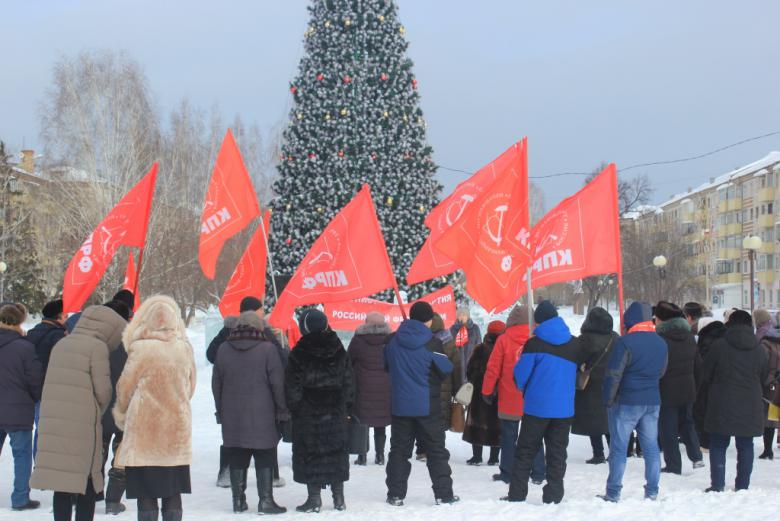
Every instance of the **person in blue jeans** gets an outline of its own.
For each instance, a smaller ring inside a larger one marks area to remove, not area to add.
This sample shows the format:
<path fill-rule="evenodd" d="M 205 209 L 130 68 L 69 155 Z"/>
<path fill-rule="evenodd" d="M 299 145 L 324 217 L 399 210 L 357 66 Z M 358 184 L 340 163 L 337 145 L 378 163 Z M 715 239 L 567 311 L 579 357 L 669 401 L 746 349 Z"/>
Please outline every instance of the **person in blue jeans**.
<path fill-rule="evenodd" d="M 643 302 L 633 302 L 624 314 L 624 326 L 627 333 L 614 343 L 603 386 L 604 402 L 608 410 L 608 422 L 610 434 L 609 471 L 605 494 L 598 496 L 608 502 L 619 502 L 627 457 L 627 447 L 632 430 L 636 430 L 642 448 L 645 465 L 645 499 L 654 500 L 658 497 L 661 465 L 658 441 L 658 421 L 661 401 L 659 382 L 666 369 L 668 354 L 667 344 L 655 331 L 651 306 Z"/>
<path fill-rule="evenodd" d="M 12 509 L 17 511 L 35 509 L 41 506 L 39 502 L 30 499 L 30 479 L 33 461 L 33 427 L 36 402 L 40 401 L 43 382 L 43 369 L 36 356 L 34 346 L 23 337 L 21 326 L 26 314 L 23 307 L 13 304 L 7 304 L 0 307 L 0 431 L 8 437 L 14 462 L 14 485 L 11 500 Z"/>
<path fill-rule="evenodd" d="M 751 315 L 742 309 L 730 313 L 723 336 L 712 345 L 703 359 L 701 386 L 707 388 L 707 406 L 704 429 L 709 435 L 709 449 L 711 485 L 705 492 L 721 492 L 725 490 L 725 471 L 726 453 L 731 437 L 735 437 L 737 452 L 737 473 L 735 483 L 735 490 L 745 490 L 749 487 L 754 458 L 753 437 L 762 436 L 766 415 L 763 400 L 763 385 L 767 378 L 768 370 L 767 353 L 758 343 L 754 334 Z"/>

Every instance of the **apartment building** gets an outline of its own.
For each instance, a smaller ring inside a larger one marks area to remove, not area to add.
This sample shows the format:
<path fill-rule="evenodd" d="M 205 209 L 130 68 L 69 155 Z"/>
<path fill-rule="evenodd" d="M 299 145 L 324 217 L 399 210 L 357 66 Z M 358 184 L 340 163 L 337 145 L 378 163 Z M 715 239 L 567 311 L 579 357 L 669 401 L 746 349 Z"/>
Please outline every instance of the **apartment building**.
<path fill-rule="evenodd" d="M 738 307 L 748 308 L 750 304 L 750 275 L 748 251 L 743 248 L 742 241 L 746 236 L 756 235 L 762 238 L 762 246 L 755 254 L 754 298 L 756 307 L 780 309 L 780 220 L 778 205 L 780 198 L 780 153 L 776 151 L 753 163 L 714 178 L 699 186 L 678 194 L 656 207 L 645 207 L 632 216 L 639 226 L 646 228 L 665 226 L 665 230 L 673 230 L 685 237 L 688 247 L 684 254 L 690 255 L 696 268 L 696 274 L 705 290 L 705 299 L 714 308 Z"/>

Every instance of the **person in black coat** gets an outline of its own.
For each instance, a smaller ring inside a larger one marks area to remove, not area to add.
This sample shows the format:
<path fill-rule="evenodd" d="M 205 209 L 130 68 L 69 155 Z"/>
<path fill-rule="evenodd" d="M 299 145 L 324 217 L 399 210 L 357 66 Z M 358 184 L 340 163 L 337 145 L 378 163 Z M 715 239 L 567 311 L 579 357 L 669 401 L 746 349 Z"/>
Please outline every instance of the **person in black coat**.
<path fill-rule="evenodd" d="M 309 308 L 301 316 L 299 322 L 302 337 L 291 352 L 285 374 L 285 393 L 287 405 L 292 415 L 292 446 L 293 480 L 307 485 L 308 497 L 305 503 L 295 509 L 300 512 L 319 512 L 322 504 L 319 491 L 327 485 L 331 486 L 335 508 L 343 511 L 346 507 L 344 497 L 344 482 L 349 479 L 348 442 L 348 418 L 354 402 L 354 389 L 351 365 L 345 349 L 335 332 L 328 327 L 327 318 L 321 311 Z"/>
<path fill-rule="evenodd" d="M 384 371 L 384 352 L 391 330 L 381 313 L 372 312 L 367 314 L 365 323 L 357 328 L 348 348 L 348 352 L 355 380 L 355 403 L 354 414 L 360 422 L 374 429 L 375 464 L 382 466 L 385 462 L 386 427 L 391 424 L 391 391 L 389 375 Z M 366 466 L 366 454 L 360 454 L 354 464 Z"/>
<path fill-rule="evenodd" d="M 27 332 L 26 339 L 34 345 L 37 356 L 42 365 L 44 373 L 44 380 L 51 352 L 56 343 L 67 334 L 64 323 L 63 308 L 63 303 L 61 299 L 47 302 L 42 309 L 42 321 Z"/>
<path fill-rule="evenodd" d="M 498 337 L 505 332 L 507 326 L 504 322 L 497 320 L 488 323 L 488 331 L 482 343 L 476 346 L 467 364 L 466 373 L 467 381 L 474 386 L 472 399 L 467 411 L 467 418 L 463 434 L 463 440 L 472 444 L 473 456 L 467 463 L 471 465 L 480 465 L 483 460 L 483 446 L 490 446 L 490 454 L 488 462 L 490 466 L 498 465 L 500 453 L 500 443 L 501 427 L 498 415 L 498 404 L 493 395 L 488 400 L 482 399 L 483 382 L 489 360 Z"/>
<path fill-rule="evenodd" d="M 697 344 L 699 353 L 704 363 L 712 345 L 724 335 L 726 328 L 722 322 L 711 317 L 702 317 L 698 323 L 698 337 Z M 707 409 L 708 387 L 708 383 L 699 381 L 697 395 L 693 410 L 694 421 L 701 448 L 709 449 L 709 435 L 704 429 L 704 425 Z"/>
<path fill-rule="evenodd" d="M 210 342 L 206 352 L 207 359 L 211 365 L 215 363 L 220 346 L 226 342 L 232 330 L 237 325 L 238 317 L 234 316 L 226 316 L 222 328 Z M 228 453 L 222 445 L 220 451 L 219 471 L 216 486 L 223 488 L 231 488 Z M 264 312 L 261 300 L 252 296 L 247 296 L 242 299 L 239 306 L 240 313 L 251 311 L 256 313 L 260 318 L 264 320 Z M 264 324 L 263 331 L 264 335 L 276 348 L 282 360 L 283 365 L 286 365 L 289 353 L 289 349 L 283 346 L 270 327 Z M 274 487 L 284 486 L 284 480 L 279 477 L 278 462 L 274 465 Z"/>
<path fill-rule="evenodd" d="M 705 430 L 710 434 L 709 448 L 711 484 L 707 492 L 722 492 L 725 488 L 725 472 L 726 450 L 733 435 L 736 439 L 737 459 L 737 472 L 735 488 L 741 490 L 748 488 L 753 464 L 753 437 L 762 436 L 765 418 L 763 399 L 763 386 L 768 374 L 767 355 L 755 338 L 750 314 L 742 310 L 736 310 L 729 315 L 724 336 L 713 344 L 704 360 L 702 371 L 702 383 L 709 385 Z"/>
<path fill-rule="evenodd" d="M 7 304 L 0 307 L 0 432 L 9 436 L 14 462 L 14 488 L 11 498 L 11 508 L 16 511 L 36 509 L 40 506 L 40 502 L 30 499 L 30 488 L 29 484 L 33 463 L 33 451 L 32 434 L 35 412 L 35 404 L 40 402 L 43 384 L 43 369 L 36 356 L 34 346 L 24 338 L 21 325 L 26 317 L 21 308 L 13 304 Z"/>
<path fill-rule="evenodd" d="M 593 452 L 593 457 L 585 462 L 589 464 L 601 464 L 606 462 L 602 436 L 609 440 L 609 430 L 607 410 L 603 401 L 603 384 L 613 343 L 619 336 L 613 330 L 613 318 L 606 310 L 600 307 L 594 307 L 589 312 L 581 328 L 579 339 L 584 358 L 589 361 L 585 363 L 585 369 L 590 371 L 589 380 L 585 389 L 575 391 L 575 415 L 572 426 L 572 434 L 589 436 Z"/>
<path fill-rule="evenodd" d="M 279 424 L 290 421 L 284 398 L 284 369 L 274 346 L 263 334 L 264 323 L 255 312 L 243 312 L 226 343 L 220 347 L 212 375 L 212 389 L 215 401 L 216 413 L 222 427 L 223 444 L 228 452 L 234 513 L 247 511 L 246 493 L 249 462 L 254 458 L 259 500 L 258 512 L 262 514 L 282 514 L 287 510 L 276 504 L 273 495 L 273 467 L 276 461 L 276 448 L 280 439 Z"/>
<path fill-rule="evenodd" d="M 668 345 L 668 363 L 666 372 L 660 381 L 661 403 L 659 418 L 659 434 L 665 465 L 661 471 L 681 475 L 682 465 L 679 444 L 680 438 L 685 445 L 688 458 L 692 461 L 694 469 L 704 467 L 703 459 L 693 419 L 693 406 L 696 399 L 696 378 L 700 372 L 701 360 L 694 337 L 690 330 L 690 323 L 685 319 L 682 309 L 672 303 L 661 301 L 653 309 L 656 322 L 656 332 Z"/>

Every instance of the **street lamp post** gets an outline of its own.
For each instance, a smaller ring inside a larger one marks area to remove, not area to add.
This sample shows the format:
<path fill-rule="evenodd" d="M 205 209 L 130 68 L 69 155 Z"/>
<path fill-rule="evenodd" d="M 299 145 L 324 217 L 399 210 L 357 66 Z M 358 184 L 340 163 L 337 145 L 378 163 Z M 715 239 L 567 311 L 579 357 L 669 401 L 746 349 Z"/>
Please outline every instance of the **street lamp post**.
<path fill-rule="evenodd" d="M 751 315 L 753 314 L 755 305 L 755 297 L 754 293 L 755 283 L 755 256 L 756 250 L 760 249 L 762 245 L 762 240 L 759 236 L 751 235 L 744 237 L 742 245 L 748 252 L 750 271 L 750 309 Z"/>
<path fill-rule="evenodd" d="M 8 266 L 4 261 L 0 261 L 0 302 L 4 301 L 5 272 L 7 271 Z"/>
<path fill-rule="evenodd" d="M 608 292 L 607 307 L 607 311 L 609 311 L 609 307 L 610 301 L 612 297 L 612 288 L 614 284 L 614 279 L 610 276 L 608 279 Z"/>

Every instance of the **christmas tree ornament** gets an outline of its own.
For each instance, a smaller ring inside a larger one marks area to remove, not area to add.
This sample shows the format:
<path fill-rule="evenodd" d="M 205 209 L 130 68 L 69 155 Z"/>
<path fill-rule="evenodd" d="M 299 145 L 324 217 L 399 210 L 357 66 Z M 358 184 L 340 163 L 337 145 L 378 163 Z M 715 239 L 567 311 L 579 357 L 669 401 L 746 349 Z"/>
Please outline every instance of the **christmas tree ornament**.
<path fill-rule="evenodd" d="M 406 32 L 406 30 L 404 26 L 400 26 L 399 30 L 400 34 L 404 35 Z"/>
<path fill-rule="evenodd" d="M 352 78 L 348 75 L 345 75 L 343 78 L 343 83 L 345 84 L 349 84 L 352 82 Z"/>
<path fill-rule="evenodd" d="M 324 211 L 322 207 L 318 207 L 317 210 L 317 212 L 321 214 Z"/>
<path fill-rule="evenodd" d="M 312 152 L 310 152 L 308 156 L 310 160 L 311 159 L 316 159 L 316 154 Z"/>
<path fill-rule="evenodd" d="M 346 108 L 342 108 L 340 112 L 341 116 L 345 116 L 349 113 L 348 112 Z"/>
<path fill-rule="evenodd" d="M 296 94 L 296 93 L 298 90 L 296 86 L 291 86 L 290 91 L 292 94 Z"/>
<path fill-rule="evenodd" d="M 377 155 L 376 153 L 372 153 L 370 157 L 372 161 L 375 161 L 377 159 Z"/>
<path fill-rule="evenodd" d="M 293 161 L 294 159 L 294 157 L 290 155 L 289 157 L 288 155 L 288 161 Z"/>
<path fill-rule="evenodd" d="M 296 116 L 298 120 L 302 120 L 304 116 L 303 117 L 303 113 L 299 112 L 296 115 Z"/>
<path fill-rule="evenodd" d="M 408 122 L 408 116 L 405 114 L 403 117 L 403 121 L 406 122 Z"/>
<path fill-rule="evenodd" d="M 383 113 L 383 117 L 386 118 L 390 117 L 389 116 L 389 112 L 388 111 L 384 111 Z"/>
<path fill-rule="evenodd" d="M 319 81 L 323 81 L 324 79 L 324 75 L 323 73 L 319 73 L 316 78 L 318 82 Z"/>
<path fill-rule="evenodd" d="M 384 15 L 380 15 L 379 14 L 378 19 L 380 23 L 384 23 L 385 19 Z"/>
<path fill-rule="evenodd" d="M 285 242 L 288 246 L 292 244 L 292 239 L 291 237 L 287 237 L 287 240 L 286 238 Z"/>
<path fill-rule="evenodd" d="M 329 121 L 331 118 L 331 116 L 329 112 L 325 114 L 325 117 L 324 115 L 326 121 Z"/>
<path fill-rule="evenodd" d="M 386 73 L 382 73 L 380 76 L 380 80 L 383 81 L 383 82 L 388 80 L 388 75 Z"/>
<path fill-rule="evenodd" d="M 288 203 L 285 208 L 289 211 L 290 209 L 291 211 L 292 205 L 290 203 Z"/>
<path fill-rule="evenodd" d="M 386 204 L 388 205 L 392 205 L 393 203 L 393 198 L 392 196 L 388 196 L 386 200 Z"/>
<path fill-rule="evenodd" d="M 345 19 L 344 24 L 346 27 L 350 27 L 352 25 L 352 21 L 349 19 Z"/>
<path fill-rule="evenodd" d="M 346 153 L 342 150 L 341 149 L 338 153 L 338 157 L 343 158 L 345 154 Z"/>
<path fill-rule="evenodd" d="M 413 77 L 411 84 L 412 82 L 412 88 L 416 90 L 418 85 L 418 81 L 414 78 Z"/>
<path fill-rule="evenodd" d="M 331 22 L 328 20 L 326 20 L 324 25 L 326 28 L 330 28 L 331 26 Z"/>
<path fill-rule="evenodd" d="M 425 213 L 425 207 L 422 205 L 420 205 L 419 208 L 420 213 Z"/>

